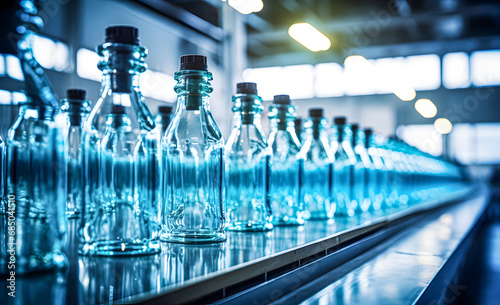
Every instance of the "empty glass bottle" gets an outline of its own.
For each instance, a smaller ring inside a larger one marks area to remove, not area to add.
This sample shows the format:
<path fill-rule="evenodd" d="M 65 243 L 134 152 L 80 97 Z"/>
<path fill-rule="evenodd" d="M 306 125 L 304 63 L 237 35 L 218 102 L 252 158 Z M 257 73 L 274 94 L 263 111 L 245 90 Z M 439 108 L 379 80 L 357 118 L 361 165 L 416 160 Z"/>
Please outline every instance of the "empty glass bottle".
<path fill-rule="evenodd" d="M 300 143 L 304 142 L 303 141 L 303 122 L 302 118 L 297 117 L 295 120 L 295 130 L 297 137 L 298 138 Z"/>
<path fill-rule="evenodd" d="M 368 192 L 371 202 L 370 210 L 378 210 L 386 207 L 385 205 L 386 189 L 388 173 L 387 169 L 380 155 L 378 146 L 373 137 L 373 130 L 369 128 L 364 129 L 365 137 L 364 143 L 365 149 L 370 159 L 371 167 L 368 173 L 367 181 L 368 188 Z"/>
<path fill-rule="evenodd" d="M 6 244 L 6 251 L 0 252 L 0 274 L 15 268 L 16 274 L 42 271 L 65 266 L 66 261 L 63 246 L 63 239 L 66 229 L 66 219 L 65 215 L 67 159 L 64 138 L 67 131 L 67 126 L 62 118 L 56 114 L 58 109 L 58 100 L 42 68 L 34 58 L 31 46 L 33 31 L 44 24 L 37 15 L 37 1 L 2 1 L 0 11 L 7 21 L 1 30 L 7 32 L 12 40 L 2 36 L 1 52 L 16 56 L 20 62 L 23 82 L 19 84 L 27 96 L 27 101 L 20 105 L 19 114 L 10 128 L 6 139 L 7 153 L 7 192 L 5 200 L 5 220 L 8 224 L 0 234 L 0 244 Z"/>
<path fill-rule="evenodd" d="M 81 213 L 83 205 L 83 189 L 82 152 L 82 148 L 81 144 L 82 138 L 83 124 L 90 112 L 91 108 L 91 102 L 86 99 L 86 91 L 78 89 L 67 90 L 67 98 L 61 100 L 61 111 L 69 125 L 69 129 L 66 140 L 68 147 L 68 194 L 66 211 L 67 217 L 79 217 Z"/>
<path fill-rule="evenodd" d="M 359 128 L 359 124 L 351 124 L 352 136 L 352 140 L 351 144 L 354 151 L 355 164 L 351 169 L 352 188 L 351 193 L 353 197 L 350 199 L 356 201 L 356 212 L 361 213 L 366 211 L 369 209 L 371 202 L 368 191 L 369 185 L 369 173 L 371 165 L 364 146 L 365 135 Z"/>
<path fill-rule="evenodd" d="M 331 149 L 334 155 L 333 189 L 333 194 L 336 206 L 334 215 L 335 217 L 352 216 L 354 215 L 357 201 L 353 200 L 352 188 L 353 189 L 352 169 L 356 161 L 355 155 L 351 145 L 352 132 L 350 126 L 346 124 L 346 117 L 334 117 L 334 123 L 331 129 L 330 142 Z"/>
<path fill-rule="evenodd" d="M 139 45 L 138 31 L 135 27 L 115 26 L 106 28 L 106 42 L 96 48 L 102 58 L 98 65 L 103 72 L 100 96 L 84 124 L 83 139 L 84 196 L 83 225 L 81 231 L 82 242 L 79 250 L 81 254 L 109 256 L 124 255 L 151 254 L 159 251 L 159 200 L 160 196 L 159 143 L 159 136 L 154 119 L 148 108 L 139 88 L 139 74 L 146 70 L 144 59 L 147 54 L 146 49 Z"/>
<path fill-rule="evenodd" d="M 159 107 L 158 108 L 158 113 L 155 118 L 156 122 L 157 125 L 160 132 L 162 138 L 171 121 L 172 117 L 173 108 L 170 106 L 161 106 Z"/>
<path fill-rule="evenodd" d="M 238 231 L 262 231 L 272 229 L 269 184 L 270 164 L 272 152 L 262 131 L 261 123 L 262 99 L 257 94 L 257 87 L 255 83 L 237 83 L 237 93 L 233 97 L 234 108 L 233 106 L 234 118 L 233 129 L 227 142 L 225 150 L 226 158 L 226 171 L 227 193 L 226 199 L 227 211 L 227 229 Z"/>
<path fill-rule="evenodd" d="M 163 157 L 163 180 L 164 178 L 162 212 L 162 230 L 161 237 L 163 241 L 186 243 L 200 243 L 221 242 L 226 240 L 224 229 L 225 215 L 224 199 L 225 195 L 224 172 L 224 141 L 221 133 L 211 114 L 209 106 L 209 95 L 213 90 L 211 85 L 212 75 L 207 69 L 207 60 L 205 56 L 197 55 L 186 55 L 181 57 L 180 71 L 175 73 L 175 78 L 178 82 L 174 89 L 178 95 L 176 111 L 162 141 Z"/>
<path fill-rule="evenodd" d="M 333 211 L 331 206 L 332 192 L 333 166 L 333 155 L 328 142 L 327 127 L 327 121 L 323 116 L 323 109 L 309 109 L 309 119 L 304 124 L 306 129 L 302 149 L 300 154 L 305 158 L 302 174 L 302 187 L 303 201 L 305 210 L 304 219 L 327 219 L 333 217 Z"/>
<path fill-rule="evenodd" d="M 303 166 L 303 159 L 299 154 L 301 147 L 294 128 L 295 112 L 295 108 L 292 104 L 288 95 L 275 95 L 273 103 L 269 108 L 269 114 L 271 129 L 268 142 L 273 151 L 272 160 L 270 188 L 271 198 L 271 206 L 273 213 L 273 225 L 300 225 L 304 223 L 303 214 L 303 204 L 301 200 L 301 173 Z"/>

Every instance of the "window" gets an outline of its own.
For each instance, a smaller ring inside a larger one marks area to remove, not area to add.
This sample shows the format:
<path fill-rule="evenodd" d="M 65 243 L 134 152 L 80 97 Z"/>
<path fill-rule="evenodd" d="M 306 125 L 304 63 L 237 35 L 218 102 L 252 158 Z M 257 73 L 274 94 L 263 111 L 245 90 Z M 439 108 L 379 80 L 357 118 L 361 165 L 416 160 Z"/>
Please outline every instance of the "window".
<path fill-rule="evenodd" d="M 317 97 L 332 97 L 341 96 L 344 94 L 344 90 L 343 67 L 336 63 L 326 63 L 324 64 L 319 64 L 315 66 L 315 93 Z"/>
<path fill-rule="evenodd" d="M 6 58 L 6 62 L 7 74 L 12 78 L 22 81 L 24 81 L 24 76 L 21 67 L 20 59 L 15 56 L 11 55 L 7 55 Z"/>
<path fill-rule="evenodd" d="M 461 88 L 465 88 L 470 86 L 469 72 L 469 58 L 467 53 L 461 52 L 455 53 L 449 53 L 443 56 L 443 83 L 444 87 L 450 89 Z"/>
<path fill-rule="evenodd" d="M 34 35 L 33 40 L 33 53 L 35 58 L 42 67 L 48 69 L 52 69 L 58 71 L 62 71 L 66 69 L 69 65 L 69 49 L 67 45 L 61 42 L 58 42 L 48 38 L 37 35 Z"/>
<path fill-rule="evenodd" d="M 491 51 L 481 51 L 473 52 L 470 59 L 471 65 L 471 77 L 472 83 L 476 86 L 483 86 L 500 85 L 500 50 L 493 50 Z"/>
<path fill-rule="evenodd" d="M 424 124 L 420 125 L 406 125 L 398 126 L 397 131 L 397 135 L 408 144 L 413 146 L 423 151 L 435 156 L 438 156 L 442 154 L 442 135 L 437 132 L 432 124 Z"/>
<path fill-rule="evenodd" d="M 416 90 L 434 90 L 439 88 L 441 84 L 441 79 L 440 60 L 439 56 L 432 54 L 427 55 L 410 56 L 405 59 L 405 67 L 406 77 L 408 80 L 410 85 Z"/>

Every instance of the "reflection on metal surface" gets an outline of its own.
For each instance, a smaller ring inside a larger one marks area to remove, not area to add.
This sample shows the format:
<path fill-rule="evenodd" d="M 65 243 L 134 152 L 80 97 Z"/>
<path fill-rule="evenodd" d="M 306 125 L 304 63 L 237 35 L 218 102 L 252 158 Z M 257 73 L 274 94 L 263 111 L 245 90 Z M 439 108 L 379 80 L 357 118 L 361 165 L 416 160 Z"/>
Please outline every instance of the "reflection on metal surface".
<path fill-rule="evenodd" d="M 96 304 L 107 303 L 111 300 L 126 299 L 130 299 L 131 296 L 140 294 L 147 291 L 154 291 L 160 289 L 160 255 L 152 256 L 130 257 L 91 257 L 81 256 L 79 259 L 79 277 L 82 291 L 79 304 Z"/>
<path fill-rule="evenodd" d="M 180 284 L 186 281 L 192 279 L 225 269 L 225 257 L 224 244 L 191 245 L 187 245 L 171 243 L 162 243 L 161 264 L 161 287 L 172 285 Z"/>

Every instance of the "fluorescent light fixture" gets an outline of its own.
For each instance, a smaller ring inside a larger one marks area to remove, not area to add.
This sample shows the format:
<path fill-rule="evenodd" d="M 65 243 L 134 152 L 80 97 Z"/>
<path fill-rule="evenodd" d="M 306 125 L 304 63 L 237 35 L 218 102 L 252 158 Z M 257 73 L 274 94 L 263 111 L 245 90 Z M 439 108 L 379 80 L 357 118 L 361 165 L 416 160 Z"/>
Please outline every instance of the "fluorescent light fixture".
<path fill-rule="evenodd" d="M 315 88 L 316 97 L 327 97 L 342 96 L 344 93 L 344 85 L 343 70 L 342 66 L 337 63 L 326 63 L 322 64 L 315 65 L 315 74 L 314 78 Z"/>
<path fill-rule="evenodd" d="M 414 106 L 418 113 L 422 115 L 425 118 L 432 118 L 436 116 L 437 112 L 437 108 L 433 102 L 428 99 L 420 99 L 416 101 Z"/>
<path fill-rule="evenodd" d="M 411 86 L 416 90 L 434 90 L 439 88 L 441 84 L 441 68 L 440 57 L 435 54 L 429 54 L 425 55 L 411 56 L 406 57 L 405 62 L 405 66 L 406 78 Z"/>
<path fill-rule="evenodd" d="M 434 127 L 438 133 L 439 132 L 441 134 L 448 134 L 452 131 L 453 127 L 451 122 L 447 119 L 445 118 L 437 118 L 434 123 Z"/>
<path fill-rule="evenodd" d="M 246 15 L 251 13 L 258 12 L 262 10 L 264 5 L 262 0 L 229 0 L 228 3 L 229 5 L 242 14 Z"/>
<path fill-rule="evenodd" d="M 12 104 L 16 105 L 21 103 L 25 103 L 27 100 L 27 95 L 21 92 L 12 92 Z"/>
<path fill-rule="evenodd" d="M 376 79 L 375 71 L 373 66 L 367 59 L 360 55 L 353 55 L 347 57 L 344 62 L 345 93 L 348 95 L 363 95 L 374 94 L 376 91 L 374 79 Z"/>
<path fill-rule="evenodd" d="M 416 97 L 416 93 L 414 89 L 411 86 L 407 85 L 398 85 L 400 86 L 396 86 L 393 90 L 393 93 L 399 98 L 403 101 L 411 101 Z"/>
<path fill-rule="evenodd" d="M 307 48 L 314 52 L 327 50 L 330 48 L 331 44 L 330 40 L 322 33 L 309 23 L 298 23 L 291 25 L 288 32 L 291 37 L 298 42 L 303 45 Z"/>

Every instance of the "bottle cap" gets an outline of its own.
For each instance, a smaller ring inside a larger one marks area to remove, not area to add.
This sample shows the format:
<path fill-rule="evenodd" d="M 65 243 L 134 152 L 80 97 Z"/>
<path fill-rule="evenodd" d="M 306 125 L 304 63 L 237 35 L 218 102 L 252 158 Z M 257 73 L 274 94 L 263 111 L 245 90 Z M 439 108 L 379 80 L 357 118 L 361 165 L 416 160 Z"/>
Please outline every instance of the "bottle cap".
<path fill-rule="evenodd" d="M 364 131 L 366 136 L 369 136 L 373 134 L 373 132 L 372 128 L 365 128 Z"/>
<path fill-rule="evenodd" d="M 311 108 L 313 109 L 309 109 L 309 116 L 311 117 L 322 118 L 323 116 L 323 109 L 321 108 Z"/>
<path fill-rule="evenodd" d="M 136 27 L 128 26 L 111 26 L 106 28 L 105 33 L 105 42 L 116 43 L 130 44 L 135 45 L 139 45 L 138 30 Z"/>
<path fill-rule="evenodd" d="M 295 121 L 295 125 L 301 125 L 302 123 L 302 118 L 298 117 L 296 117 L 294 123 Z"/>
<path fill-rule="evenodd" d="M 289 95 L 275 95 L 273 99 L 273 103 L 275 104 L 279 104 L 290 105 L 291 103 Z"/>
<path fill-rule="evenodd" d="M 82 89 L 68 89 L 67 92 L 67 98 L 70 99 L 78 100 L 82 100 L 82 101 L 86 99 L 86 91 Z"/>
<path fill-rule="evenodd" d="M 197 70 L 208 71 L 207 62 L 207 57 L 202 55 L 182 55 L 180 59 L 180 70 Z"/>
<path fill-rule="evenodd" d="M 258 93 L 257 88 L 257 84 L 252 82 L 243 82 L 237 84 L 237 88 L 236 93 L 239 94 L 250 94 L 257 95 Z"/>
<path fill-rule="evenodd" d="M 111 113 L 114 114 L 125 114 L 125 107 L 124 107 L 120 105 L 115 105 L 115 103 L 112 107 Z"/>
<path fill-rule="evenodd" d="M 356 123 L 351 123 L 351 128 L 353 131 L 357 131 L 359 129 L 359 125 Z"/>
<path fill-rule="evenodd" d="M 159 106 L 158 108 L 158 112 L 162 114 L 171 114 L 173 109 L 173 107 L 169 106 Z"/>
<path fill-rule="evenodd" d="M 346 123 L 346 117 L 334 117 L 334 123 L 338 125 L 345 125 Z"/>

